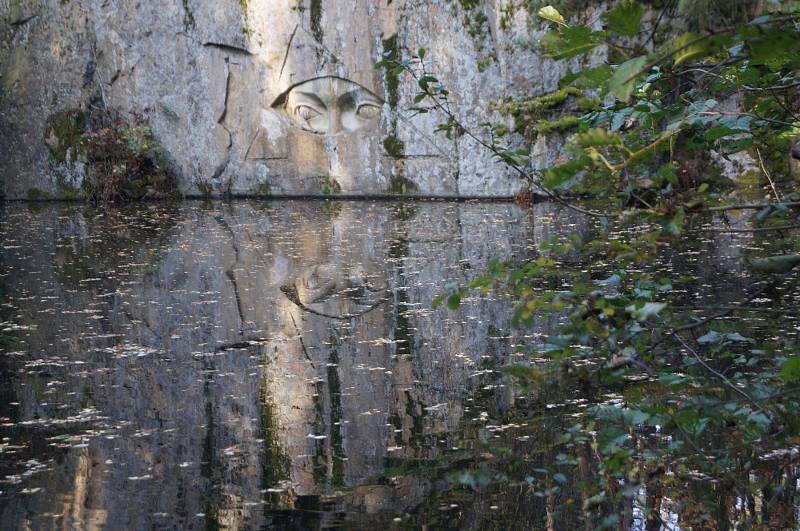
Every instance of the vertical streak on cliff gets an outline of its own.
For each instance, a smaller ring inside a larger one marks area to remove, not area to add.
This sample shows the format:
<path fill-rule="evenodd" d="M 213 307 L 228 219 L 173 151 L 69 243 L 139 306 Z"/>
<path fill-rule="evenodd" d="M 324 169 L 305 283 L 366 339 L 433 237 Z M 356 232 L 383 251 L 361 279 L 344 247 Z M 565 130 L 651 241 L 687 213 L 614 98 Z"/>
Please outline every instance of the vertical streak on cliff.
<path fill-rule="evenodd" d="M 338 347 L 340 342 L 339 338 L 332 334 L 329 361 L 327 369 L 328 392 L 330 399 L 330 422 L 331 444 L 333 452 L 331 482 L 334 487 L 344 486 L 344 461 L 346 457 L 343 444 L 343 431 L 342 420 L 343 420 L 341 383 L 339 375 L 339 362 Z"/>
<path fill-rule="evenodd" d="M 217 472 L 219 465 L 216 456 L 216 451 L 214 438 L 216 425 L 211 395 L 211 387 L 214 382 L 213 377 L 214 369 L 210 361 L 205 357 L 203 364 L 204 379 L 203 394 L 205 401 L 206 431 L 203 441 L 201 461 L 201 475 L 205 480 L 204 491 L 201 498 L 204 504 L 205 521 L 207 530 L 219 530 L 218 513 L 214 501 L 217 496 L 218 482 Z"/>
<path fill-rule="evenodd" d="M 231 246 L 234 252 L 234 262 L 233 266 L 225 271 L 225 275 L 231 283 L 233 290 L 236 303 L 239 320 L 239 335 L 243 337 L 246 321 L 240 291 L 234 270 L 241 261 L 240 250 L 236 240 L 236 236 L 233 230 L 226 220 L 221 216 L 214 216 L 214 218 L 220 226 L 224 228 L 226 232 L 230 235 Z"/>
<path fill-rule="evenodd" d="M 395 354 L 398 359 L 410 359 L 413 355 L 413 345 L 414 339 L 408 318 L 408 296 L 407 292 L 409 288 L 404 270 L 403 260 L 408 257 L 408 242 L 406 236 L 402 234 L 390 244 L 389 258 L 396 263 L 395 278 L 394 301 L 393 307 Z"/>
<path fill-rule="evenodd" d="M 398 122 L 399 86 L 399 80 L 400 74 L 388 66 L 384 66 L 384 76 L 386 101 L 389 105 L 391 114 L 390 117 L 390 134 L 385 137 L 383 141 L 383 145 L 385 150 L 388 155 L 395 159 L 402 159 L 405 155 L 405 145 L 398 137 Z M 396 33 L 382 40 L 382 58 L 385 60 L 399 60 L 398 36 Z"/>
<path fill-rule="evenodd" d="M 320 44 L 322 44 L 324 35 L 321 24 L 322 12 L 323 14 L 322 0 L 310 0 L 309 10 L 310 14 L 310 26 L 313 37 Z"/>
<path fill-rule="evenodd" d="M 313 400 L 315 417 L 312 424 L 313 428 L 314 441 L 313 472 L 313 479 L 315 486 L 324 487 L 327 482 L 329 460 L 328 459 L 326 444 L 324 414 L 323 383 L 320 378 L 313 383 L 314 392 L 312 396 Z"/>
<path fill-rule="evenodd" d="M 279 435 L 278 412 L 271 392 L 268 368 L 269 362 L 266 348 L 263 355 L 264 366 L 259 394 L 259 403 L 261 426 L 264 452 L 262 460 L 261 475 L 262 487 L 269 497 L 268 489 L 274 488 L 281 482 L 289 479 L 291 464 L 290 460 L 281 447 Z M 277 347 L 274 347 L 275 351 L 277 355 Z"/>
<path fill-rule="evenodd" d="M 233 133 L 225 124 L 228 112 L 228 105 L 230 96 L 231 78 L 231 74 L 230 61 L 229 57 L 225 57 L 225 90 L 223 104 L 223 109 L 217 121 L 220 126 L 224 129 L 228 136 L 228 141 L 226 157 L 223 163 L 217 169 L 212 177 L 212 182 L 220 178 L 227 168 L 230 163 L 231 154 L 231 150 L 233 143 Z M 226 194 L 230 197 L 234 179 L 230 176 L 226 189 Z"/>

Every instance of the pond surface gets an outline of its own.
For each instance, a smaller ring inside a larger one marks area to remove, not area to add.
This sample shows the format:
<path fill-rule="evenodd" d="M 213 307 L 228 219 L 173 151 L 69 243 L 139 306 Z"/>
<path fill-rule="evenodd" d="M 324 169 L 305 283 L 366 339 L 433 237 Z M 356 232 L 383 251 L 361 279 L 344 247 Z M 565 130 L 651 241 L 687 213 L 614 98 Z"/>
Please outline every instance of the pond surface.
<path fill-rule="evenodd" d="M 512 300 L 500 294 L 471 295 L 458 312 L 431 306 L 447 282 L 465 282 L 479 274 L 491 258 L 525 260 L 538 256 L 540 245 L 554 237 L 594 230 L 587 221 L 547 203 L 528 209 L 502 203 L 253 202 L 146 205 L 104 209 L 67 205 L 0 205 L 0 515 L 3 529 L 313 529 L 387 526 L 519 529 L 542 528 L 550 521 L 549 501 L 516 484 L 487 489 L 455 488 L 451 480 L 465 469 L 495 458 L 484 449 L 494 441 L 527 456 L 528 462 L 553 462 L 557 441 L 570 422 L 569 399 L 533 415 L 501 366 L 522 357 L 517 348 L 554 329 L 559 317 L 542 318 L 532 330 L 511 329 Z M 741 258 L 745 235 L 717 233 L 703 240 L 702 251 L 666 253 L 660 267 L 693 272 L 694 279 L 686 294 L 693 304 L 717 303 L 746 284 Z M 796 316 L 787 316 L 784 333 L 797 336 Z M 571 529 L 579 516 L 566 514 L 557 527 Z M 676 521 L 665 502 L 663 518 Z M 634 507 L 631 527 L 641 527 Z"/>

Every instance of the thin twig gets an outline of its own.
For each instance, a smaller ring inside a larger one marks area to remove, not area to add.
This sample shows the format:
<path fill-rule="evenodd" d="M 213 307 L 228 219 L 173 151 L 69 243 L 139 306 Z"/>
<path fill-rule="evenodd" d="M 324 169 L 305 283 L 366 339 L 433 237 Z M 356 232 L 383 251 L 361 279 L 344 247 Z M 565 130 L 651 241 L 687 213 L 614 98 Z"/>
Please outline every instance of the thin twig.
<path fill-rule="evenodd" d="M 795 314 L 800 313 L 800 310 L 788 310 L 785 308 L 771 308 L 752 306 L 730 305 L 705 305 L 679 306 L 671 306 L 671 308 L 675 310 L 687 311 L 692 310 L 697 311 L 706 310 L 715 310 L 719 311 L 724 310 L 729 310 L 732 312 L 750 312 L 754 311 L 770 313 Z"/>
<path fill-rule="evenodd" d="M 705 210 L 712 211 L 744 210 L 747 209 L 761 209 L 781 206 L 793 208 L 800 207 L 800 202 L 782 202 L 780 203 L 760 203 L 738 204 L 729 205 L 714 207 L 709 207 Z"/>
<path fill-rule="evenodd" d="M 768 227 L 761 227 L 749 229 L 697 229 L 692 230 L 689 232 L 695 232 L 704 233 L 708 232 L 721 233 L 754 233 L 775 231 L 796 229 L 800 228 L 800 224 L 783 224 L 785 225 L 780 225 Z"/>
<path fill-rule="evenodd" d="M 510 167 L 526 180 L 532 184 L 549 198 L 568 208 L 585 215 L 598 218 L 608 218 L 608 214 L 585 209 L 577 206 L 568 201 L 555 192 L 541 185 L 538 181 L 534 180 L 530 174 L 522 168 L 504 159 L 497 147 L 489 144 L 465 127 L 449 108 L 449 102 L 444 95 L 444 100 L 448 105 L 443 104 L 438 95 L 434 93 L 428 88 L 423 89 L 426 96 L 433 102 L 435 107 L 444 113 L 458 129 L 476 142 L 502 159 Z M 420 78 L 411 68 L 406 69 L 418 83 Z M 423 74 L 425 74 L 424 63 L 420 62 Z"/>
<path fill-rule="evenodd" d="M 758 147 L 756 147 L 756 151 L 761 168 L 768 181 L 777 200 L 781 202 L 781 198 L 770 175 L 765 166 L 763 160 L 762 156 Z"/>
<path fill-rule="evenodd" d="M 704 325 L 712 321 L 728 316 L 733 312 L 735 307 L 731 307 L 719 313 L 705 318 L 698 321 L 677 327 L 668 332 L 668 335 L 676 335 L 680 332 L 693 329 Z M 742 303 L 736 306 L 743 306 L 749 303 L 769 289 L 776 286 L 795 272 L 794 268 L 780 275 L 775 281 L 766 283 L 749 295 Z"/>
<path fill-rule="evenodd" d="M 759 87 L 748 85 L 738 85 L 738 88 L 753 92 L 759 92 L 763 91 L 772 92 L 778 92 L 800 87 L 800 82 L 796 82 L 788 84 L 763 87 Z M 681 71 L 676 75 L 685 75 L 694 72 L 698 72 L 704 75 L 708 75 L 716 78 L 725 80 L 726 78 L 723 76 L 714 72 L 698 67 L 693 67 Z"/>
<path fill-rule="evenodd" d="M 716 36 L 733 33 L 739 29 L 735 26 L 731 26 L 712 32 L 700 36 L 658 57 L 643 67 L 623 81 L 623 84 L 627 84 L 643 72 L 645 72 L 669 59 L 679 53 L 699 43 Z M 797 19 L 797 15 L 789 15 L 791 16 L 777 17 L 767 21 L 763 24 L 758 25 L 771 24 L 790 21 Z"/>
<path fill-rule="evenodd" d="M 769 418 L 771 418 L 770 413 L 764 409 L 761 405 L 744 391 L 735 385 L 723 374 L 717 371 L 706 362 L 702 358 L 679 334 L 673 334 L 674 336 L 683 346 L 705 369 L 713 374 L 730 388 L 752 404 L 756 408 Z"/>

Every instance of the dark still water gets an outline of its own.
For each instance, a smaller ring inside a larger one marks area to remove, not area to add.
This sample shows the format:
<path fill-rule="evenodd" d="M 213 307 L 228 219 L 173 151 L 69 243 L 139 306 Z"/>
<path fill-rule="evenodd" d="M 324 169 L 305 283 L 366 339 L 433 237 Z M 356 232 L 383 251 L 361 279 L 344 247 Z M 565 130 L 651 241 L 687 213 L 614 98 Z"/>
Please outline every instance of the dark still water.
<path fill-rule="evenodd" d="M 525 210 L 510 204 L 265 202 L 233 202 L 95 209 L 78 205 L 0 205 L 0 517 L 3 529 L 300 529 L 422 526 L 479 529 L 542 529 L 552 521 L 548 501 L 516 481 L 493 487 L 456 487 L 454 477 L 494 457 L 485 450 L 494 440 L 539 466 L 555 461 L 557 441 L 571 421 L 567 399 L 542 412 L 529 412 L 511 380 L 499 368 L 520 356 L 516 348 L 553 329 L 558 318 L 542 319 L 534 330 L 511 329 L 512 301 L 497 294 L 471 296 L 459 311 L 431 310 L 432 300 L 450 282 L 464 282 L 478 275 L 491 258 L 525 260 L 537 256 L 539 245 L 553 237 L 592 230 L 587 222 L 548 204 Z M 706 253 L 665 256 L 663 266 L 698 271 L 692 300 L 699 305 L 723 283 L 729 293 L 742 283 L 739 236 L 719 234 L 706 240 Z M 562 514 L 556 527 L 572 529 L 580 516 Z M 663 518 L 676 520 L 665 501 Z M 634 506 L 631 527 L 640 526 Z"/>

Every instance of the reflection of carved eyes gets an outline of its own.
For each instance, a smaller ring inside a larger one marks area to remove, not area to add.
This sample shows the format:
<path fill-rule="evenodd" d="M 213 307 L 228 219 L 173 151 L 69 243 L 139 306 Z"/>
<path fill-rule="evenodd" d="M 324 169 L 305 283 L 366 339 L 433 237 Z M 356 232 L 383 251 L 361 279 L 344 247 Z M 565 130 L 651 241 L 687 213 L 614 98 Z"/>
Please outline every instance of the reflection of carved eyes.
<path fill-rule="evenodd" d="M 321 115 L 321 113 L 315 109 L 309 106 L 305 105 L 300 105 L 296 107 L 295 112 L 301 119 L 307 121 Z"/>
<path fill-rule="evenodd" d="M 356 113 L 360 118 L 369 119 L 373 118 L 378 115 L 380 111 L 380 107 L 372 104 L 360 104 L 356 112 Z"/>

